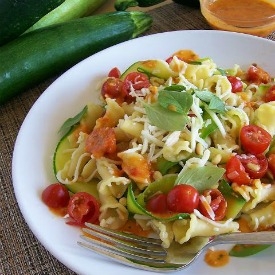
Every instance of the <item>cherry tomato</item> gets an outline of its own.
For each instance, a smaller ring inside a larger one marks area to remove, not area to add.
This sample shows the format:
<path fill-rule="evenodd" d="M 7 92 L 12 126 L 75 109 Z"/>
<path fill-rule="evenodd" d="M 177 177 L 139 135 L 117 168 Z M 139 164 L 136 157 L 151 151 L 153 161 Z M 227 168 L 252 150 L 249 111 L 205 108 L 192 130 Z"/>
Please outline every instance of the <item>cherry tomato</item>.
<path fill-rule="evenodd" d="M 100 210 L 99 212 L 100 205 L 96 198 L 89 194 L 90 193 L 82 192 L 78 192 L 73 195 L 70 200 L 68 206 L 68 213 L 69 215 L 78 225 L 82 225 L 86 222 L 94 223 L 98 222 Z"/>
<path fill-rule="evenodd" d="M 234 93 L 241 92 L 243 88 L 243 84 L 241 80 L 234 76 L 227 76 L 227 78 L 231 84 L 232 88 L 232 92 Z"/>
<path fill-rule="evenodd" d="M 263 83 L 267 84 L 266 83 L 270 82 L 271 78 L 269 74 L 261 68 L 256 65 L 257 64 L 253 64 L 248 68 L 247 75 L 247 80 L 250 82 L 258 84 Z"/>
<path fill-rule="evenodd" d="M 250 153 L 255 155 L 262 154 L 269 146 L 271 142 L 272 138 L 272 137 L 267 131 L 260 127 L 256 125 L 245 125 L 247 126 L 243 126 L 240 132 L 240 141 L 243 148 L 246 153 Z"/>
<path fill-rule="evenodd" d="M 96 158 L 100 158 L 106 154 L 111 154 L 116 152 L 116 138 L 115 133 L 113 128 L 107 127 L 103 127 L 99 128 L 95 128 L 89 135 L 86 140 L 85 147 L 85 151 L 91 154 Z"/>
<path fill-rule="evenodd" d="M 42 193 L 42 200 L 48 207 L 55 208 L 62 208 L 67 206 L 69 202 L 70 198 L 69 192 L 68 191 L 66 187 L 62 184 L 58 183 L 54 183 L 45 188 Z"/>
<path fill-rule="evenodd" d="M 168 192 L 167 197 L 167 206 L 170 211 L 178 213 L 193 213 L 194 209 L 198 208 L 199 200 L 199 194 L 198 192 L 193 186 L 185 184 L 180 184 L 175 186 Z"/>
<path fill-rule="evenodd" d="M 270 154 L 268 157 L 268 168 L 269 170 L 272 174 L 275 179 L 275 154 Z"/>
<path fill-rule="evenodd" d="M 118 78 L 113 77 L 109 77 L 103 84 L 101 88 L 101 95 L 105 98 L 110 98 L 115 99 L 120 103 L 124 102 L 124 101 L 126 94 L 124 90 L 122 89 L 123 85 L 123 81 Z"/>
<path fill-rule="evenodd" d="M 236 156 L 232 156 L 229 160 L 226 165 L 226 170 L 225 174 L 228 180 L 232 182 L 234 182 L 240 185 L 249 185 L 251 181 L 251 180 L 248 173 L 246 172 L 244 167 L 240 159 Z"/>
<path fill-rule="evenodd" d="M 147 88 L 151 85 L 150 84 L 149 80 L 146 74 L 138 72 L 131 72 L 125 77 L 124 82 L 123 88 L 125 91 L 125 93 L 129 94 L 131 85 L 135 90 L 139 90 L 143 88 Z"/>
<path fill-rule="evenodd" d="M 221 192 L 217 189 L 208 189 L 210 190 L 205 190 L 202 195 L 206 198 L 210 199 L 210 201 L 209 205 L 214 213 L 215 215 L 214 220 L 218 221 L 222 220 L 225 216 L 227 205 L 227 203 L 224 197 Z M 202 200 L 200 200 L 199 204 L 198 209 L 202 215 L 204 215 L 206 217 L 211 219 L 210 214 L 209 216 L 209 211 L 207 210 L 207 206 L 204 204 Z"/>
<path fill-rule="evenodd" d="M 113 68 L 112 68 L 108 74 L 108 78 L 109 77 L 119 78 L 121 74 L 120 70 L 116 67 L 115 67 Z"/>
<path fill-rule="evenodd" d="M 153 213 L 164 214 L 166 211 L 167 213 L 167 195 L 162 193 L 161 194 L 157 194 L 153 196 L 147 201 L 146 205 L 146 209 L 151 212 Z"/>
<path fill-rule="evenodd" d="M 272 86 L 267 90 L 265 95 L 264 97 L 264 101 L 266 102 L 275 101 L 275 85 Z"/>
<path fill-rule="evenodd" d="M 268 168 L 268 162 L 267 158 L 263 155 L 257 155 L 257 156 L 250 154 L 242 154 L 237 156 L 239 160 L 240 160 L 246 171 L 251 179 L 259 179 L 263 177 L 266 173 Z"/>
<path fill-rule="evenodd" d="M 173 59 L 173 56 L 171 56 L 167 58 L 166 61 L 169 65 Z"/>

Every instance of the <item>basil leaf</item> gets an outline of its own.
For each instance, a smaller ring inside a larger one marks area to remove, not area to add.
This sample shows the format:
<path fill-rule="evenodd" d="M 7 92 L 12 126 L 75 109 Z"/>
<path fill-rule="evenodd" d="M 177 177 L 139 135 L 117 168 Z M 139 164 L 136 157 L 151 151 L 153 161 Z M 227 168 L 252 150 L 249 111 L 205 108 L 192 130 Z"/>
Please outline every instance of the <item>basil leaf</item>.
<path fill-rule="evenodd" d="M 186 87 L 182 85 L 170 85 L 172 86 L 168 86 L 163 89 L 166 91 L 176 91 L 180 92 L 186 90 Z"/>
<path fill-rule="evenodd" d="M 206 103 L 208 103 L 208 108 L 213 111 L 217 113 L 224 113 L 225 111 L 225 104 L 221 99 L 211 92 L 209 91 L 196 91 L 195 93 L 197 97 L 201 100 Z"/>
<path fill-rule="evenodd" d="M 213 188 L 222 177 L 224 175 L 225 169 L 217 167 L 213 165 L 210 166 L 196 167 L 189 168 L 180 172 L 175 182 L 175 184 L 187 184 L 191 185 L 197 189 L 200 192 L 204 191 L 205 189 L 209 189 Z"/>
<path fill-rule="evenodd" d="M 217 129 L 218 129 L 218 126 L 217 125 L 209 115 L 209 119 L 211 120 L 211 124 L 210 122 L 206 127 L 202 128 L 202 130 L 200 134 L 200 136 L 203 140 L 204 139 L 212 133 Z M 204 121 L 206 120 L 205 118 Z"/>
<path fill-rule="evenodd" d="M 88 108 L 87 104 L 82 110 L 81 112 L 80 112 L 75 116 L 71 118 L 69 118 L 64 122 L 59 131 L 59 132 L 68 133 L 71 129 L 72 127 L 78 123 L 79 123 L 82 118 L 86 113 L 88 109 Z"/>
<path fill-rule="evenodd" d="M 187 114 L 191 107 L 193 102 L 193 98 L 192 97 L 189 93 L 185 92 L 180 92 L 163 90 L 159 92 L 158 101 L 161 106 L 171 111 L 176 112 L 182 114 Z"/>
<path fill-rule="evenodd" d="M 153 104 L 145 104 L 145 110 L 151 124 L 158 127 L 159 128 L 168 131 L 179 131 L 184 129 L 188 121 L 188 117 L 186 114 L 182 114 L 172 111 L 169 110 L 161 106 L 157 103 Z"/>

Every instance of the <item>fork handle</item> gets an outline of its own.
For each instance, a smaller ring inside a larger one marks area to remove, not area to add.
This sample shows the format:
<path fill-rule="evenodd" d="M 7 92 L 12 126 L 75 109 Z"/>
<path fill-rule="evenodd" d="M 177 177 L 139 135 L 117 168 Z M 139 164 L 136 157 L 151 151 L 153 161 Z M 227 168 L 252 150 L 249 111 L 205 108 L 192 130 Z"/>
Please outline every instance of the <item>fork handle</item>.
<path fill-rule="evenodd" d="M 275 244 L 275 231 L 266 231 L 262 232 L 242 233 L 233 233 L 215 236 L 211 242 L 211 244 Z"/>

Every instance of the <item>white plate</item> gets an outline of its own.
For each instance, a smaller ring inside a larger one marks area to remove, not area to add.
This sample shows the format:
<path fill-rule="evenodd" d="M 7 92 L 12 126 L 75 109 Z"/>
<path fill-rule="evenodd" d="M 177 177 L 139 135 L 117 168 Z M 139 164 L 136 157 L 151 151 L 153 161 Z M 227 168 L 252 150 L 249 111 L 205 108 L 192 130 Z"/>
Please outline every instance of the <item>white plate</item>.
<path fill-rule="evenodd" d="M 70 69 L 54 82 L 41 96 L 33 106 L 26 118 L 21 128 L 16 142 L 13 159 L 13 182 L 17 200 L 23 215 L 33 233 L 46 248 L 51 253 L 60 261 L 71 269 L 80 274 L 91 275 L 107 274 L 134 275 L 157 274 L 138 270 L 115 263 L 82 248 L 77 245 L 79 238 L 79 230 L 65 224 L 63 219 L 52 214 L 41 201 L 40 196 L 42 190 L 49 184 L 55 181 L 52 166 L 52 156 L 59 137 L 58 131 L 65 119 L 73 116 L 81 110 L 87 102 L 92 100 L 95 96 L 93 89 L 99 79 L 105 76 L 111 68 L 116 66 L 123 70 L 136 61 L 144 59 L 160 58 L 164 59 L 176 51 L 182 49 L 192 49 L 202 57 L 209 56 L 221 67 L 230 67 L 237 63 L 245 67 L 253 63 L 257 63 L 275 76 L 275 43 L 265 39 L 239 34 L 217 31 L 179 31 L 177 32 L 162 33 L 136 39 L 111 47 L 88 58 Z M 177 273 L 182 274 L 229 274 L 237 273 L 245 275 L 259 274 L 263 271 L 273 273 L 274 269 L 275 246 L 256 256 L 242 259 L 231 259 L 229 264 L 221 268 L 213 268 L 206 265 L 203 260 L 203 255 L 192 267 Z"/>

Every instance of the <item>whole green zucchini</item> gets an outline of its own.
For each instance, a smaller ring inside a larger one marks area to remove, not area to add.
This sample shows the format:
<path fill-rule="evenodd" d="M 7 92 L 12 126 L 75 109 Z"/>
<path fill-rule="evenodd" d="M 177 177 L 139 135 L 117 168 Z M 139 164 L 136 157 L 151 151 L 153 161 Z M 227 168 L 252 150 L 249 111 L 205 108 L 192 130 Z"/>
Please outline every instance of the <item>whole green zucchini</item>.
<path fill-rule="evenodd" d="M 79 18 L 90 15 L 105 3 L 108 1 L 106 0 L 77 0 L 79 1 L 71 0 L 65 0 L 63 3 L 50 12 L 44 16 L 27 30 L 27 32 L 32 31 L 39 28 L 48 26 L 53 24 L 65 22 L 74 19 Z"/>
<path fill-rule="evenodd" d="M 37 0 L 0 0 L 0 45 L 4 44 L 19 36 L 42 17 L 61 4 L 65 0 L 45 0 L 41 1 Z"/>
<path fill-rule="evenodd" d="M 56 24 L 27 33 L 0 48 L 0 58 L 1 62 L 0 71 L 0 104 L 2 104 L 12 97 L 57 73 L 60 73 L 85 58 L 99 51 L 116 44 L 136 37 L 148 29 L 152 23 L 152 17 L 146 13 L 137 11 L 125 12 L 113 12 L 72 20 L 66 23 Z"/>

